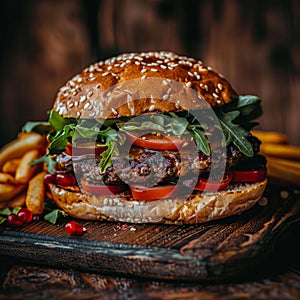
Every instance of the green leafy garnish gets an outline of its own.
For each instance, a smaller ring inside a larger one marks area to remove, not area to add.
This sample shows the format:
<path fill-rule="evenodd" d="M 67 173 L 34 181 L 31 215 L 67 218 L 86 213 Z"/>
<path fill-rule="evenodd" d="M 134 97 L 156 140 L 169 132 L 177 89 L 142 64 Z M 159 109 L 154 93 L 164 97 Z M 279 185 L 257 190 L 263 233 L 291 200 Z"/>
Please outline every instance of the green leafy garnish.
<path fill-rule="evenodd" d="M 54 170 L 56 162 L 50 155 L 45 155 L 36 159 L 29 164 L 31 166 L 41 163 L 45 163 L 49 172 L 52 174 L 54 173 Z"/>
<path fill-rule="evenodd" d="M 225 114 L 221 111 L 220 110 L 219 116 L 219 120 L 221 125 L 224 130 L 223 130 L 225 138 L 226 144 L 227 145 L 228 145 L 232 142 L 233 143 L 237 146 L 239 150 L 247 156 L 250 157 L 254 155 L 253 149 L 251 144 L 247 139 L 246 137 L 249 136 L 249 132 L 240 126 L 234 123 L 233 121 L 239 116 L 239 112 L 235 111 L 229 112 Z"/>
<path fill-rule="evenodd" d="M 194 140 L 197 146 L 197 150 L 201 151 L 207 155 L 210 155 L 210 150 L 209 143 L 205 135 L 204 126 L 198 124 L 195 118 L 190 122 L 186 117 L 181 117 L 172 112 L 168 113 L 170 114 L 164 115 L 165 114 L 157 115 L 144 116 L 145 121 L 141 122 L 133 122 L 129 121 L 124 125 L 120 124 L 120 131 L 134 131 L 138 130 L 141 131 L 145 130 L 149 132 L 149 131 L 162 132 L 166 134 L 170 133 L 171 134 L 180 137 L 184 134 L 189 134 Z"/>
<path fill-rule="evenodd" d="M 2 209 L 0 209 L 0 224 L 4 223 L 7 219 L 7 217 L 11 214 L 17 214 L 22 207 L 18 206 L 19 207 L 16 207 L 12 209 L 8 208 L 9 207 Z"/>
<path fill-rule="evenodd" d="M 22 131 L 25 132 L 36 132 L 40 134 L 47 134 L 50 132 L 51 128 L 51 126 L 49 122 L 35 122 L 29 121 L 23 126 Z"/>
<path fill-rule="evenodd" d="M 47 221 L 53 224 L 56 224 L 60 216 L 65 217 L 69 215 L 62 210 L 58 209 L 55 209 L 45 215 L 44 218 Z"/>
<path fill-rule="evenodd" d="M 250 95 L 241 96 L 236 100 L 220 108 L 216 108 L 215 111 L 219 119 L 226 141 L 226 146 L 232 143 L 244 154 L 249 157 L 253 157 L 254 153 L 251 143 L 247 139 L 250 135 L 249 130 L 253 128 L 257 123 L 250 122 L 254 119 L 258 118 L 262 114 L 261 101 L 258 97 Z"/>

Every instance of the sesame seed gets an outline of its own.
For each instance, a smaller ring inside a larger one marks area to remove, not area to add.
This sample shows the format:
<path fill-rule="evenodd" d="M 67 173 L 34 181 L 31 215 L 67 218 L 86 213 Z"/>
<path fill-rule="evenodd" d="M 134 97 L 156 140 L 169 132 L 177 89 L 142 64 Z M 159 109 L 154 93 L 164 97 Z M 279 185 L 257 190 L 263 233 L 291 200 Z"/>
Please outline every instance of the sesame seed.
<path fill-rule="evenodd" d="M 140 62 L 139 61 L 135 61 L 136 66 L 137 65 L 140 65 Z"/>
<path fill-rule="evenodd" d="M 149 108 L 149 111 L 153 111 L 155 108 L 154 104 L 153 106 L 152 104 Z"/>
<path fill-rule="evenodd" d="M 91 105 L 88 101 L 84 106 L 83 108 L 85 109 L 89 109 Z"/>
<path fill-rule="evenodd" d="M 112 68 L 111 64 L 110 66 L 107 67 L 107 70 L 111 70 Z"/>
<path fill-rule="evenodd" d="M 89 93 L 88 91 L 87 97 L 90 98 L 93 94 L 93 92 L 91 90 Z"/>
<path fill-rule="evenodd" d="M 188 75 L 192 77 L 194 77 L 194 74 L 189 71 L 188 70 Z"/>
<path fill-rule="evenodd" d="M 180 108 L 180 102 L 178 100 L 175 104 L 175 108 L 178 109 Z"/>
<path fill-rule="evenodd" d="M 217 94 L 219 93 L 219 89 L 217 87 L 215 90 L 216 95 Z"/>
<path fill-rule="evenodd" d="M 61 92 L 65 92 L 65 91 L 69 90 L 69 87 L 65 86 L 60 89 Z"/>
<path fill-rule="evenodd" d="M 221 104 L 223 102 L 219 99 L 216 100 L 217 104 Z"/>
<path fill-rule="evenodd" d="M 115 110 L 117 109 L 111 108 L 111 111 L 116 115 L 118 115 L 118 112 Z"/>
<path fill-rule="evenodd" d="M 191 82 L 189 81 L 185 83 L 186 87 L 189 87 L 187 88 L 191 87 Z"/>
<path fill-rule="evenodd" d="M 140 78 L 143 80 L 146 79 L 146 75 L 144 75 Z"/>
<path fill-rule="evenodd" d="M 158 70 L 154 68 L 149 69 L 153 72 L 157 72 Z"/>
<path fill-rule="evenodd" d="M 172 87 L 171 89 L 170 87 L 167 91 L 168 94 L 171 94 L 173 91 Z"/>
<path fill-rule="evenodd" d="M 108 72 L 104 72 L 102 75 L 103 77 L 108 75 L 110 73 Z"/>
<path fill-rule="evenodd" d="M 162 64 L 162 65 L 159 66 L 163 69 L 166 69 L 168 67 L 166 66 Z"/>
<path fill-rule="evenodd" d="M 219 90 L 222 91 L 223 89 L 223 85 L 221 83 L 217 83 L 219 84 L 217 85 Z"/>
<path fill-rule="evenodd" d="M 102 86 L 99 84 L 97 84 L 96 87 L 98 89 Z"/>
<path fill-rule="evenodd" d="M 211 94 L 214 96 L 212 97 L 218 98 L 218 95 L 215 93 Z"/>
<path fill-rule="evenodd" d="M 162 98 L 164 100 L 165 100 L 169 99 L 170 95 L 169 94 L 165 94 Z"/>
<path fill-rule="evenodd" d="M 141 73 L 143 73 L 147 72 L 147 69 L 145 68 L 144 67 L 141 71 Z"/>
<path fill-rule="evenodd" d="M 164 86 L 168 85 L 168 81 L 167 80 L 163 80 L 163 85 L 166 85 Z"/>

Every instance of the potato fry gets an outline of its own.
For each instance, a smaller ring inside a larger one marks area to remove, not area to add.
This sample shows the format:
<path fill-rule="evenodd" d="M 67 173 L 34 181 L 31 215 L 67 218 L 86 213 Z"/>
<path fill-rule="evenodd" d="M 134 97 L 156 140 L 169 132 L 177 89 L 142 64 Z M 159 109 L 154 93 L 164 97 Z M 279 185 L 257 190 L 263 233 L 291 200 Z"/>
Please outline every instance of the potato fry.
<path fill-rule="evenodd" d="M 33 149 L 24 154 L 17 169 L 15 174 L 15 178 L 17 182 L 25 184 L 26 183 L 32 178 L 36 170 L 37 166 L 30 166 L 29 163 L 39 157 L 39 152 L 37 149 Z"/>
<path fill-rule="evenodd" d="M 282 144 L 284 144 L 288 143 L 288 136 L 284 134 L 278 132 L 272 131 L 264 131 L 254 130 L 250 132 L 252 133 L 252 134 L 262 141 L 262 143 Z"/>
<path fill-rule="evenodd" d="M 287 167 L 280 164 L 268 163 L 267 166 L 268 174 L 271 178 L 272 177 L 279 179 L 283 181 L 288 182 L 299 185 L 300 183 L 300 170 L 298 169 L 287 168 Z"/>
<path fill-rule="evenodd" d="M 36 149 L 45 146 L 45 138 L 41 135 L 36 133 L 30 132 L 32 133 L 23 134 L 21 138 L 12 141 L 3 147 L 0 152 L 0 169 L 1 169 L 5 162 L 11 159 L 18 158 L 22 156 L 27 152 L 33 149 Z"/>
<path fill-rule="evenodd" d="M 43 212 L 44 200 L 45 193 L 44 182 L 44 177 L 46 173 L 46 172 L 43 171 L 34 176 L 29 182 L 26 198 L 26 204 L 27 208 L 33 212 L 35 214 L 40 214 Z"/>
<path fill-rule="evenodd" d="M 260 152 L 265 155 L 274 156 L 283 158 L 294 159 L 300 159 L 300 147 L 298 146 L 291 145 L 271 144 L 266 143 L 265 145 L 263 142 L 260 148 Z"/>
<path fill-rule="evenodd" d="M 26 198 L 26 192 L 22 192 L 24 193 L 21 193 L 14 198 L 10 201 L 8 202 L 8 206 L 11 208 L 13 208 L 21 206 L 21 207 L 25 206 Z"/>
<path fill-rule="evenodd" d="M 11 159 L 7 161 L 3 164 L 2 170 L 4 173 L 8 173 L 12 175 L 14 175 L 18 166 L 20 162 L 20 159 Z"/>
<path fill-rule="evenodd" d="M 4 183 L 0 183 L 0 202 L 3 202 L 8 201 L 15 197 L 17 195 L 24 190 L 25 186 L 25 185 L 18 184 L 20 185 L 15 185 Z"/>
<path fill-rule="evenodd" d="M 290 168 L 291 169 L 298 170 L 300 173 L 300 162 L 296 161 L 289 160 L 285 159 L 272 157 L 268 156 L 266 156 L 267 158 L 268 164 L 277 165 L 279 165 L 285 167 L 288 172 Z M 300 182 L 299 183 L 300 185 Z"/>
<path fill-rule="evenodd" d="M 13 176 L 7 173 L 0 172 L 0 183 L 18 184 L 18 183 Z"/>

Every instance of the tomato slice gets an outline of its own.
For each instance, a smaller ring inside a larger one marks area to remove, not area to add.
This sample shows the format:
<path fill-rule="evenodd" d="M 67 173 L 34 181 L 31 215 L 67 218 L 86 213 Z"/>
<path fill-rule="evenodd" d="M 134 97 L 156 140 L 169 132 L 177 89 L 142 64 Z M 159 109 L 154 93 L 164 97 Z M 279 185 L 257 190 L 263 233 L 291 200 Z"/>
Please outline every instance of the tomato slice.
<path fill-rule="evenodd" d="M 180 187 L 179 185 L 167 185 L 163 186 L 150 187 L 138 186 L 130 186 L 131 194 L 132 192 L 133 199 L 138 200 L 145 200 L 149 201 L 153 200 L 164 199 L 173 197 L 179 193 Z"/>
<path fill-rule="evenodd" d="M 83 191 L 90 194 L 95 195 L 102 195 L 117 194 L 122 192 L 126 190 L 128 186 L 124 185 L 120 185 L 116 186 L 110 185 L 99 185 L 91 184 L 82 179 L 81 182 Z"/>
<path fill-rule="evenodd" d="M 200 191 L 207 191 L 211 192 L 224 190 L 229 184 L 232 179 L 232 174 L 231 172 L 227 172 L 223 178 L 222 182 L 211 181 L 206 178 L 200 178 L 195 187 L 194 188 L 195 190 Z"/>
<path fill-rule="evenodd" d="M 190 136 L 184 136 L 180 138 L 174 135 L 172 136 L 165 136 L 158 134 L 153 134 L 149 133 L 145 134 L 139 134 L 136 132 L 129 131 L 131 132 L 126 131 L 126 134 L 128 138 L 134 145 L 139 146 L 145 148 L 156 150 L 175 150 L 181 149 L 188 146 L 192 141 L 191 142 Z"/>
<path fill-rule="evenodd" d="M 65 153 L 71 156 L 93 155 L 99 155 L 107 149 L 107 146 L 100 146 L 98 147 L 94 144 L 96 143 L 81 143 L 81 144 L 75 147 L 72 147 L 74 146 L 68 144 L 66 147 Z"/>
<path fill-rule="evenodd" d="M 233 181 L 238 183 L 239 182 L 260 182 L 266 179 L 267 175 L 267 169 L 265 168 L 261 168 L 263 169 L 253 170 L 247 170 L 243 171 L 237 170 L 232 171 L 233 177 Z"/>

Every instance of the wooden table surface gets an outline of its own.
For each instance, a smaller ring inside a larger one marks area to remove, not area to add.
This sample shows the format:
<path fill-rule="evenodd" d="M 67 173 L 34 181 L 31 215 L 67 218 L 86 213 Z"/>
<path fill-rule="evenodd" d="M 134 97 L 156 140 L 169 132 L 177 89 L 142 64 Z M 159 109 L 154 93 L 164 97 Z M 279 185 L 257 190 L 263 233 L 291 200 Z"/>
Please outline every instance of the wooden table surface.
<path fill-rule="evenodd" d="M 266 196 L 270 202 L 265 206 L 258 206 L 240 216 L 197 227 L 191 227 L 189 235 L 186 228 L 151 225 L 135 226 L 135 230 L 131 232 L 129 224 L 125 231 L 116 223 L 86 223 L 90 234 L 83 237 L 83 244 L 101 246 L 97 251 L 91 246 L 86 253 L 86 257 L 76 256 L 76 249 L 80 250 L 80 241 L 71 239 L 67 241 L 63 234 L 62 226 L 48 228 L 38 223 L 30 227 L 13 230 L 4 226 L 0 227 L 0 299 L 205 299 L 300 299 L 300 247 L 298 242 L 300 229 L 299 214 L 300 195 L 299 187 L 288 189 L 273 185 L 268 187 Z M 195 273 L 184 266 L 178 253 L 182 254 L 185 258 L 190 257 L 192 261 L 196 258 L 203 263 L 205 274 L 201 269 Z M 30 243 L 37 234 L 47 239 L 47 248 L 33 248 L 30 256 Z M 130 254 L 126 257 L 115 255 L 114 250 L 122 252 L 125 241 L 130 248 Z M 62 241 L 66 242 L 65 248 L 60 255 L 55 246 Z M 109 256 L 102 256 L 105 244 L 113 250 Z M 112 234 L 96 233 L 95 228 L 107 229 Z M 157 249 L 167 254 L 158 259 L 152 256 L 157 254 Z M 147 249 L 145 256 L 141 261 L 140 252 Z M 145 262 L 148 269 L 141 272 L 141 266 Z M 185 274 L 196 274 L 194 277 L 184 279 Z M 178 231 L 182 233 L 182 240 L 178 240 Z M 175 257 L 170 264 L 170 253 Z M 82 264 L 79 260 L 86 260 L 87 264 Z M 34 232 L 37 228 L 43 228 L 38 232 Z M 54 239 L 53 245 L 48 243 Z M 151 262 L 156 267 L 151 268 Z M 91 258 L 97 260 L 92 263 Z M 50 256 L 45 258 L 45 253 Z"/>

